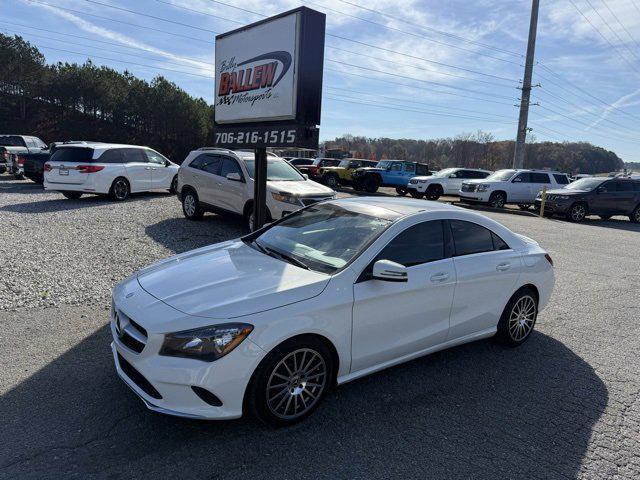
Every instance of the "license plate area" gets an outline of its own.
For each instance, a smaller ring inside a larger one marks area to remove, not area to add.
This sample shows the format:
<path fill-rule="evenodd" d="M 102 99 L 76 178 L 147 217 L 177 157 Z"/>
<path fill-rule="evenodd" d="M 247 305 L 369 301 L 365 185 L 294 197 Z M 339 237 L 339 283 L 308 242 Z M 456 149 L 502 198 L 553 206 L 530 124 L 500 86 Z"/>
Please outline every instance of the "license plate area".
<path fill-rule="evenodd" d="M 59 175 L 66 176 L 70 175 L 69 174 L 69 170 L 65 168 L 59 168 Z"/>

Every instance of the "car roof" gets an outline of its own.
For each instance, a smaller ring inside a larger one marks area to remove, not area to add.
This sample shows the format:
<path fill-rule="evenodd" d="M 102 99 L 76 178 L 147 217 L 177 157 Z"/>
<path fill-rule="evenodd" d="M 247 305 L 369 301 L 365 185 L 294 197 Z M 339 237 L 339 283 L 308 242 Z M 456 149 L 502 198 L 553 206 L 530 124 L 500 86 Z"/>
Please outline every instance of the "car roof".
<path fill-rule="evenodd" d="M 116 144 L 100 142 L 83 141 L 80 143 L 66 143 L 59 145 L 59 148 L 91 148 L 95 150 L 105 150 L 115 148 L 129 148 L 148 149 L 149 147 L 139 145 L 121 144 Z"/>
<path fill-rule="evenodd" d="M 408 198 L 396 197 L 366 197 L 361 197 L 341 198 L 330 202 L 338 204 L 353 204 L 365 206 L 371 206 L 385 209 L 394 212 L 403 216 L 410 215 L 420 212 L 433 211 L 468 211 L 463 208 L 444 203 L 427 201 Z"/>

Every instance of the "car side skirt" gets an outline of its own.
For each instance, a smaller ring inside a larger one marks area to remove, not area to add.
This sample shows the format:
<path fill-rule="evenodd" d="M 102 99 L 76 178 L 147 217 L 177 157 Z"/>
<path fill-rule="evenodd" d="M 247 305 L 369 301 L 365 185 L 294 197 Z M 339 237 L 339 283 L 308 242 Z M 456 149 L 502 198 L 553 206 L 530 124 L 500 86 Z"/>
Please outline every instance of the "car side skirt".
<path fill-rule="evenodd" d="M 343 384 L 385 369 L 394 366 L 413 360 L 420 357 L 456 346 L 494 336 L 497 331 L 497 327 L 493 327 L 472 334 L 445 342 L 395 359 L 342 376 L 337 379 L 338 386 Z"/>

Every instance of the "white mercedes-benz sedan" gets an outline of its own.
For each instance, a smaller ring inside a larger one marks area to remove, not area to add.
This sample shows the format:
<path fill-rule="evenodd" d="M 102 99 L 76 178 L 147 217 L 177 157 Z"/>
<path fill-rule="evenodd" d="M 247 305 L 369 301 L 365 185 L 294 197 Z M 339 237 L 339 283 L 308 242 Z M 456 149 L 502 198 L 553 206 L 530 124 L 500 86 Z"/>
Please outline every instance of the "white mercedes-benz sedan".
<path fill-rule="evenodd" d="M 250 413 L 271 424 L 281 425 L 296 422 L 313 412 L 332 387 L 412 359 L 459 344 L 493 336 L 504 345 L 518 346 L 530 337 L 540 310 L 547 304 L 554 285 L 552 258 L 535 242 L 484 216 L 445 204 L 398 198 L 361 197 L 321 202 L 298 211 L 243 238 L 194 250 L 159 262 L 122 281 L 114 290 L 111 320 L 113 356 L 118 374 L 150 409 L 164 413 L 200 419 L 231 419 Z"/>

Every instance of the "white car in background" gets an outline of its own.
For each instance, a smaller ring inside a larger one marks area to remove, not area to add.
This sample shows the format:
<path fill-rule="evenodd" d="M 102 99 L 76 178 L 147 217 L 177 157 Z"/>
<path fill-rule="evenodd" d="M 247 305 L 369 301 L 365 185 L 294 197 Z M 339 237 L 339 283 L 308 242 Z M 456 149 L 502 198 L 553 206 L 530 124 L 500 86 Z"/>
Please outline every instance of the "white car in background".
<path fill-rule="evenodd" d="M 115 144 L 83 142 L 75 144 L 63 144 L 56 149 L 44 166 L 44 190 L 59 191 L 68 199 L 78 199 L 84 194 L 105 194 L 118 201 L 126 200 L 131 193 L 144 192 L 155 190 L 168 190 L 175 193 L 177 181 L 178 166 L 159 153 L 147 147 Z"/>
<path fill-rule="evenodd" d="M 536 197 L 545 187 L 549 190 L 563 188 L 570 183 L 568 175 L 559 172 L 544 170 L 518 169 L 503 169 L 495 172 L 483 180 L 472 180 L 463 182 L 459 192 L 460 200 L 467 203 L 483 203 L 495 208 L 501 208 L 508 204 L 518 204 L 521 209 L 526 210 L 535 204 Z"/>
<path fill-rule="evenodd" d="M 111 321 L 113 359 L 120 378 L 154 411 L 191 418 L 228 420 L 250 413 L 271 424 L 289 425 L 311 414 L 332 387 L 445 348 L 493 336 L 506 345 L 517 346 L 529 339 L 539 313 L 551 297 L 554 281 L 551 257 L 534 241 L 517 234 L 485 216 L 451 205 L 400 198 L 362 197 L 321 202 L 295 212 L 248 236 L 177 255 L 145 268 L 117 285 L 113 291 Z"/>
<path fill-rule="evenodd" d="M 191 152 L 179 168 L 177 192 L 183 206 L 183 212 L 186 218 L 194 220 L 202 218 L 206 211 L 237 214 L 244 217 L 247 227 L 252 232 L 254 228 L 254 214 L 253 205 L 255 160 L 253 152 L 240 150 L 236 151 L 206 147 Z M 335 199 L 336 191 L 310 180 L 282 158 L 269 154 L 267 158 L 267 188 L 266 201 L 268 221 L 278 219 L 299 209 L 322 200 Z"/>
<path fill-rule="evenodd" d="M 418 176 L 411 178 L 407 186 L 409 194 L 414 198 L 421 198 L 425 197 L 429 200 L 436 200 L 443 195 L 459 195 L 459 191 L 464 180 L 477 179 L 484 179 L 493 172 L 479 169 L 461 168 L 448 168 L 439 171 L 430 176 Z"/>

